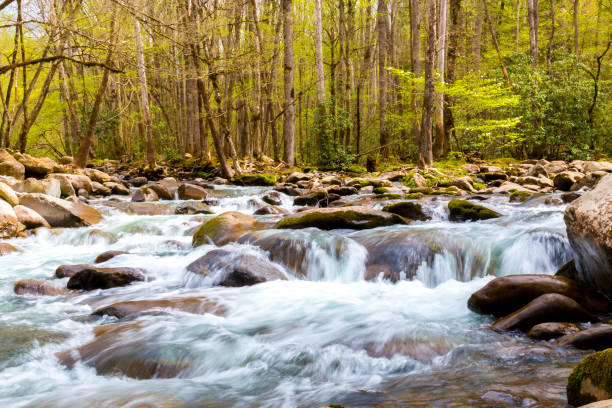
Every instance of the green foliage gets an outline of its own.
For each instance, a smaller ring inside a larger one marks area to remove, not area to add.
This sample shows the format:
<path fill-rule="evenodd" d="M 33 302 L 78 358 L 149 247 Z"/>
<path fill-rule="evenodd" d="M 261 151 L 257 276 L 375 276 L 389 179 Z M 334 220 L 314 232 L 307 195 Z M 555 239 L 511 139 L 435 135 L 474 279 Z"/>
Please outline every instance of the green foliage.
<path fill-rule="evenodd" d="M 360 174 L 366 173 L 367 171 L 368 170 L 364 167 L 356 164 L 352 164 L 348 166 L 345 171 L 349 173 Z"/>
<path fill-rule="evenodd" d="M 330 170 L 334 171 L 343 170 L 347 170 L 355 157 L 345 150 L 337 136 L 341 132 L 350 129 L 351 125 L 348 115 L 343 109 L 337 106 L 330 101 L 327 101 L 316 108 L 312 127 L 315 135 L 315 145 L 313 147 L 316 154 L 318 167 L 323 170 Z"/>

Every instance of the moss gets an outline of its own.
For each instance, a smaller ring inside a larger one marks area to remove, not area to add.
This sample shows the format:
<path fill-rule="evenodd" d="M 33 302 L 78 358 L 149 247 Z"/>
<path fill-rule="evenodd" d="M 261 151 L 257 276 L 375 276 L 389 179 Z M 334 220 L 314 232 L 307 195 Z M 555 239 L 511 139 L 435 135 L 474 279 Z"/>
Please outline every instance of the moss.
<path fill-rule="evenodd" d="M 450 217 L 451 221 L 465 221 L 469 220 L 474 221 L 491 219 L 500 217 L 500 214 L 483 206 L 474 204 L 465 200 L 453 200 L 449 202 L 448 207 L 450 211 Z"/>
<path fill-rule="evenodd" d="M 194 248 L 206 244 L 213 243 L 213 238 L 221 229 L 224 225 L 223 219 L 219 216 L 211 219 L 206 222 L 197 230 L 193 236 L 192 240 L 192 244 Z"/>
<path fill-rule="evenodd" d="M 594 402 L 597 400 L 592 394 L 586 394 L 581 392 L 583 381 L 590 380 L 591 384 L 607 393 L 609 397 L 612 396 L 612 349 L 608 349 L 603 351 L 592 354 L 583 359 L 573 370 L 568 379 L 567 389 L 568 401 L 571 405 L 580 406 Z"/>
<path fill-rule="evenodd" d="M 236 177 L 234 181 L 240 184 L 247 186 L 273 186 L 277 183 L 277 178 L 275 175 L 262 173 L 260 174 L 243 174 L 240 176 Z"/>
<path fill-rule="evenodd" d="M 196 176 L 200 178 L 210 180 L 208 179 L 213 179 L 215 178 L 214 174 L 208 172 L 202 171 L 198 171 L 196 174 Z"/>
<path fill-rule="evenodd" d="M 277 229 L 298 229 L 311 227 L 315 227 L 323 230 L 342 229 L 367 229 L 396 224 L 407 224 L 406 220 L 395 214 L 389 216 L 374 212 L 359 211 L 347 209 L 339 209 L 335 211 L 323 211 L 315 210 L 297 214 L 286 218 L 278 222 L 276 226 Z"/>
<path fill-rule="evenodd" d="M 412 178 L 412 174 L 401 179 L 400 182 L 406 186 L 411 188 L 415 188 L 417 187 L 416 183 Z"/>
<path fill-rule="evenodd" d="M 405 199 L 416 200 L 414 199 L 419 199 L 424 195 L 420 193 L 410 193 L 405 195 Z"/>
<path fill-rule="evenodd" d="M 391 200 L 400 199 L 404 198 L 402 194 L 390 193 L 386 193 L 384 194 L 379 194 L 374 198 L 379 199 L 386 199 Z"/>
<path fill-rule="evenodd" d="M 383 208 L 383 211 L 393 213 L 409 219 L 424 221 L 428 219 L 423 212 L 422 206 L 420 204 L 412 202 L 402 202 L 398 203 L 390 204 Z"/>
<path fill-rule="evenodd" d="M 347 174 L 348 173 L 360 174 L 367 173 L 367 169 L 364 167 L 357 165 L 350 165 L 346 170 Z"/>
<path fill-rule="evenodd" d="M 510 198 L 509 197 L 510 202 L 524 202 L 531 196 L 531 192 L 523 191 L 516 190 L 511 193 Z"/>
<path fill-rule="evenodd" d="M 373 189 L 374 194 L 380 195 L 381 194 L 386 194 L 390 192 L 390 189 L 387 187 L 377 187 Z"/>
<path fill-rule="evenodd" d="M 478 182 L 474 182 L 473 185 L 473 187 L 477 190 L 481 190 L 486 189 L 486 185 L 482 183 Z"/>

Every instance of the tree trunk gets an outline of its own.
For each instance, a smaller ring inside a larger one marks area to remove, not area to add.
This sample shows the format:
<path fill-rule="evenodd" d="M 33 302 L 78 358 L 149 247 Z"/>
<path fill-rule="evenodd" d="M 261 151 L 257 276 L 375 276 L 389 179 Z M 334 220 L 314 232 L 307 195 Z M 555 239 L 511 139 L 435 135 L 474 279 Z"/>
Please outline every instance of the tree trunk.
<path fill-rule="evenodd" d="M 574 40 L 574 53 L 577 57 L 579 54 L 579 35 L 578 24 L 579 4 L 579 0 L 574 0 L 573 9 L 573 18 Z"/>
<path fill-rule="evenodd" d="M 515 52 L 519 54 L 519 46 L 520 24 L 520 18 L 521 0 L 517 0 L 516 3 L 516 7 L 515 28 Z"/>
<path fill-rule="evenodd" d="M 410 54 L 412 71 L 415 77 L 420 77 L 420 17 L 419 0 L 410 0 L 410 34 L 411 38 L 410 43 Z M 419 104 L 415 92 L 412 92 L 411 101 L 412 108 L 415 116 L 415 120 L 413 122 L 412 131 L 415 143 L 418 147 L 420 144 L 420 127 L 417 118 L 418 106 Z"/>
<path fill-rule="evenodd" d="M 317 92 L 317 101 L 320 106 L 325 102 L 325 82 L 324 73 L 323 50 L 322 24 L 321 7 L 321 0 L 314 0 L 315 6 L 315 49 Z"/>
<path fill-rule="evenodd" d="M 436 68 L 438 75 L 438 81 L 442 84 L 444 84 L 445 67 L 447 15 L 447 0 L 440 0 L 439 15 L 438 40 L 437 43 Z M 433 147 L 434 153 L 434 157 L 438 159 L 444 156 L 447 152 L 444 151 L 445 141 L 444 118 L 444 92 L 435 92 L 435 131 Z"/>
<path fill-rule="evenodd" d="M 527 0 L 528 8 L 529 31 L 530 39 L 530 51 L 532 58 L 532 65 L 536 68 L 538 64 L 538 55 L 539 51 L 538 44 L 538 24 L 539 26 L 538 18 L 539 20 L 538 1 L 540 0 Z"/>
<path fill-rule="evenodd" d="M 423 109 L 421 131 L 422 131 L 419 148 L 419 166 L 423 168 L 430 167 L 433 163 L 432 138 L 432 131 L 434 111 L 434 96 L 435 92 L 434 88 L 435 54 L 435 45 L 437 37 L 437 0 L 428 0 L 428 17 L 427 44 L 425 60 L 425 82 L 423 104 Z"/>
<path fill-rule="evenodd" d="M 294 71 L 295 67 L 294 62 L 293 39 L 293 7 L 292 0 L 282 0 L 283 26 L 284 50 L 284 113 L 283 131 L 284 147 L 284 160 L 290 166 L 295 166 L 295 100 Z"/>
<path fill-rule="evenodd" d="M 550 0 L 551 14 L 551 29 L 547 50 L 547 67 L 549 71 L 551 66 L 552 60 L 552 50 L 555 32 L 555 7 L 554 0 Z"/>
<path fill-rule="evenodd" d="M 449 33 L 448 50 L 446 72 L 446 83 L 453 84 L 456 79 L 456 72 L 461 24 L 460 20 L 461 12 L 461 0 L 449 0 L 449 16 L 450 20 Z M 456 136 L 454 129 L 454 120 L 451 109 L 454 103 L 453 98 L 445 95 L 444 113 L 445 133 L 445 151 L 448 153 L 451 149 L 451 136 Z"/>
<path fill-rule="evenodd" d="M 482 25 L 483 15 L 482 8 L 478 6 L 478 0 L 476 0 L 476 8 L 477 12 L 476 19 L 474 25 L 474 30 L 472 42 L 472 51 L 474 59 L 473 64 L 473 68 L 474 72 L 479 72 L 480 70 L 481 53 L 482 41 Z"/>
<path fill-rule="evenodd" d="M 379 142 L 381 151 L 381 155 L 384 159 L 389 156 L 389 137 L 386 120 L 387 106 L 387 81 L 386 68 L 388 48 L 387 45 L 387 22 L 388 14 L 386 0 L 378 0 L 377 15 L 378 56 L 378 78 L 379 96 L 378 100 L 379 106 L 378 114 L 379 118 Z"/>
<path fill-rule="evenodd" d="M 151 118 L 149 104 L 148 90 L 146 73 L 142 38 L 141 33 L 140 23 L 137 19 L 135 24 L 136 30 L 136 36 L 138 60 L 138 68 L 141 102 L 141 109 L 142 109 L 147 149 L 146 154 L 147 162 L 152 170 L 155 166 L 155 148 L 153 140 Z"/>
<path fill-rule="evenodd" d="M 498 57 L 506 83 L 506 87 L 510 87 L 510 83 L 509 78 L 503 58 L 501 54 L 495 30 L 493 26 L 491 17 L 489 12 L 487 0 L 483 0 L 483 6 L 491 35 Z"/>

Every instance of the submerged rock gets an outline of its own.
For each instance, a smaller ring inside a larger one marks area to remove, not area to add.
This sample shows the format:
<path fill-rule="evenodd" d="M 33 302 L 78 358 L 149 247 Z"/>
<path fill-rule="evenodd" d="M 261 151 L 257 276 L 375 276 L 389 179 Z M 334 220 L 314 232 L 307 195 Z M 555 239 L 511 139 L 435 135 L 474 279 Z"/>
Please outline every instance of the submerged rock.
<path fill-rule="evenodd" d="M 595 189 L 574 201 L 567 207 L 564 217 L 567 228 L 568 238 L 575 254 L 576 267 L 580 281 L 612 298 L 612 175 L 608 175 L 601 180 Z"/>
<path fill-rule="evenodd" d="M 77 272 L 70 278 L 67 284 L 67 289 L 85 290 L 106 289 L 128 285 L 135 281 L 145 281 L 145 272 L 143 269 L 122 267 L 110 268 L 98 268 L 90 266 Z"/>
<path fill-rule="evenodd" d="M 450 213 L 450 221 L 475 221 L 499 218 L 501 215 L 495 211 L 483 206 L 475 204 L 465 200 L 451 200 L 448 205 Z"/>
<path fill-rule="evenodd" d="M 598 318 L 584 309 L 575 301 L 569 297 L 554 293 L 539 296 L 522 308 L 511 314 L 493 323 L 492 326 L 494 329 L 507 331 L 512 330 L 527 330 L 538 324 L 546 322 L 599 322 Z"/>
<path fill-rule="evenodd" d="M 568 379 L 567 390 L 568 403 L 574 406 L 580 406 L 594 402 L 612 398 L 612 349 L 608 349 L 585 357 L 573 370 Z"/>
<path fill-rule="evenodd" d="M 14 284 L 14 290 L 15 294 L 20 295 L 52 296 L 57 296 L 65 294 L 64 290 L 54 285 L 48 281 L 26 279 L 19 281 Z"/>
<path fill-rule="evenodd" d="M 248 286 L 274 280 L 286 280 L 286 276 L 282 270 L 270 262 L 253 254 L 232 252 L 227 250 L 220 249 L 213 250 L 187 266 L 187 270 L 196 274 L 212 278 L 214 284 L 221 286 L 236 287 Z"/>
<path fill-rule="evenodd" d="M 592 313 L 605 313 L 611 311 L 612 307 L 607 299 L 599 294 L 586 288 L 571 280 L 560 276 L 540 275 L 510 275 L 497 278 L 490 282 L 471 296 L 468 301 L 469 310 L 482 314 L 488 314 L 501 317 L 520 309 L 539 296 L 551 293 L 557 293 L 568 297 L 574 300 Z"/>
<path fill-rule="evenodd" d="M 20 199 L 20 204 L 33 210 L 39 214 L 53 227 L 77 227 L 88 226 L 99 223 L 103 216 L 95 209 L 87 205 L 76 202 L 72 202 L 42 194 L 24 194 Z"/>
<path fill-rule="evenodd" d="M 407 224 L 408 222 L 403 218 L 395 214 L 354 206 L 350 207 L 328 208 L 307 210 L 299 213 L 290 215 L 279 222 L 275 227 L 281 229 L 295 229 L 313 227 L 325 230 L 338 229 L 357 229 L 355 230 L 367 229 L 398 224 Z"/>
<path fill-rule="evenodd" d="M 212 243 L 219 246 L 235 241 L 246 232 L 263 228 L 263 227 L 254 217 L 238 212 L 233 211 L 224 213 L 205 222 L 196 232 L 193 237 L 193 246 L 197 247 L 205 244 Z"/>
<path fill-rule="evenodd" d="M 588 350 L 603 350 L 608 348 L 612 348 L 612 326 L 605 326 L 595 327 L 578 332 L 564 337 L 559 340 L 559 345 L 564 346 L 571 346 L 579 349 Z"/>
<path fill-rule="evenodd" d="M 276 206 L 272 205 L 267 205 L 260 208 L 254 212 L 254 215 L 284 215 L 289 213 L 288 211 Z"/>
<path fill-rule="evenodd" d="M 180 297 L 176 298 L 128 301 L 115 303 L 95 310 L 91 315 L 104 316 L 112 316 L 121 319 L 134 316 L 153 309 L 174 309 L 189 313 L 196 314 L 212 313 L 222 315 L 226 312 L 225 308 L 215 301 L 202 297 Z"/>
<path fill-rule="evenodd" d="M 7 254 L 18 252 L 23 252 L 23 251 L 6 242 L 0 242 L 0 256 L 9 255 Z"/>

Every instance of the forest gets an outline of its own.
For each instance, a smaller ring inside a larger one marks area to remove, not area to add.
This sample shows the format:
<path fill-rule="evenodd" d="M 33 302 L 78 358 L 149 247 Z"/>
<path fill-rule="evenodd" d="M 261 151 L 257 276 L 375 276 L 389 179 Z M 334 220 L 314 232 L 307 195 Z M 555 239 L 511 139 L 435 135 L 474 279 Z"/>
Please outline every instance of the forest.
<path fill-rule="evenodd" d="M 3 61 L 0 70 L 0 146 L 39 156 L 73 156 L 76 167 L 84 167 L 89 160 L 112 159 L 150 164 L 191 157 L 218 164 L 224 177 L 240 172 L 240 161 L 261 160 L 313 166 L 330 170 L 361 168 L 369 162 L 390 163 L 415 162 L 425 167 L 442 158 L 599 159 L 612 155 L 612 109 L 611 78 L 612 2 L 608 0 L 513 0 L 146 0 L 4 0 L 0 5 Z"/>

